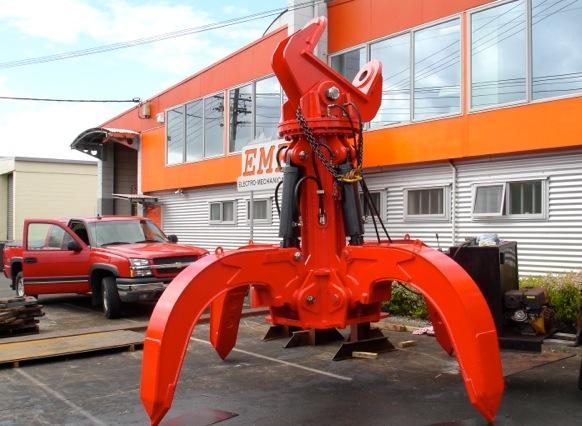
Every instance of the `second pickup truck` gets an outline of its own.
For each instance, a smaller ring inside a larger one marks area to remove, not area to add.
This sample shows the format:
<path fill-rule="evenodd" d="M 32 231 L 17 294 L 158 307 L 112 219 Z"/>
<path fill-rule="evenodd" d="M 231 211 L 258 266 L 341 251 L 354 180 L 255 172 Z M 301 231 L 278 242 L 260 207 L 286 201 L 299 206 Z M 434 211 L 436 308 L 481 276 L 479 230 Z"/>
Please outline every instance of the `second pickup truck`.
<path fill-rule="evenodd" d="M 67 293 L 91 293 L 93 305 L 102 305 L 104 314 L 109 318 L 118 318 L 121 314 L 121 302 L 157 299 L 171 280 L 185 267 L 208 253 L 205 249 L 178 244 L 175 236 L 166 236 L 152 221 L 142 217 L 128 216 L 100 216 L 89 218 L 78 218 L 67 220 L 25 220 L 22 245 L 9 244 L 4 248 L 3 263 L 4 273 L 19 296 Z"/>

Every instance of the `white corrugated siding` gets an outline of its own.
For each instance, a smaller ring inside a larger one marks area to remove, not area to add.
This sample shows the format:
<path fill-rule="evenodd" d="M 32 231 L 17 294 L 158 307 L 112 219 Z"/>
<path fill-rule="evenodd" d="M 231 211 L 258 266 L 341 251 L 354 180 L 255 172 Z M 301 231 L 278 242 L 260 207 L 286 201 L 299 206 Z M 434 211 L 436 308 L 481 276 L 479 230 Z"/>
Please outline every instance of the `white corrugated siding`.
<path fill-rule="evenodd" d="M 466 237 L 493 232 L 498 234 L 501 239 L 518 241 L 519 268 L 521 275 L 533 275 L 582 269 L 582 168 L 582 151 L 570 151 L 557 154 L 534 155 L 475 161 L 465 161 L 458 163 L 457 187 L 458 191 L 457 206 L 457 229 L 458 241 L 462 241 Z M 521 219 L 473 219 L 471 215 L 473 187 L 474 183 L 485 183 L 489 181 L 518 180 L 524 179 L 546 179 L 546 218 L 533 220 Z"/>
<path fill-rule="evenodd" d="M 423 239 L 429 245 L 437 247 L 437 233 L 441 249 L 448 248 L 452 241 L 450 211 L 450 200 L 453 172 L 451 167 L 447 164 L 434 166 L 397 169 L 379 173 L 369 173 L 365 175 L 368 186 L 371 191 L 382 191 L 385 202 L 385 223 L 392 238 L 401 238 L 408 233 L 412 239 Z M 447 218 L 430 221 L 405 218 L 404 194 L 406 189 L 432 188 L 435 187 L 444 187 L 446 196 L 445 204 L 448 212 Z M 376 237 L 372 222 L 366 225 L 366 240 L 372 240 Z"/>
<path fill-rule="evenodd" d="M 244 193 L 237 193 L 235 184 L 207 189 L 184 190 L 181 195 L 173 192 L 166 192 L 151 194 L 159 197 L 162 207 L 162 223 L 164 230 L 167 234 L 176 234 L 181 243 L 197 245 L 213 251 L 218 245 L 226 249 L 231 249 L 239 247 L 248 243 L 250 238 L 250 227 L 247 221 L 247 203 L 250 194 Z M 271 199 L 272 220 L 270 224 L 254 223 L 254 243 L 278 243 L 278 217 L 273 196 L 273 190 L 268 192 L 254 193 L 255 200 L 267 197 Z M 228 201 L 236 199 L 236 224 L 209 224 L 209 202 L 216 201 Z"/>
<path fill-rule="evenodd" d="M 455 224 L 456 242 L 485 233 L 497 233 L 501 239 L 518 242 L 520 275 L 531 275 L 582 269 L 582 156 L 582 150 L 543 154 L 457 162 Z M 394 169 L 366 174 L 366 180 L 371 191 L 381 191 L 387 229 L 393 238 L 400 238 L 405 234 L 422 240 L 437 248 L 436 233 L 439 237 L 440 247 L 445 249 L 452 245 L 453 231 L 452 211 L 453 169 L 447 162 L 431 165 Z M 217 188 L 188 190 L 181 196 L 171 192 L 152 194 L 160 197 L 163 207 L 163 225 L 167 233 L 177 235 L 182 242 L 201 246 L 211 250 L 220 245 L 226 248 L 235 248 L 248 242 L 250 231 L 246 219 L 248 194 L 238 193 L 234 184 Z M 525 179 L 546 179 L 546 215 L 545 219 L 472 218 L 472 193 L 474 184 L 487 182 Z M 404 194 L 406 188 L 427 188 L 446 187 L 448 213 L 446 219 L 426 220 L 415 220 L 405 217 Z M 237 199 L 237 225 L 208 225 L 208 201 L 232 200 Z M 273 200 L 271 225 L 255 225 L 255 242 L 278 243 L 278 217 Z M 366 227 L 366 240 L 373 240 L 376 236 L 371 222 Z M 265 195 L 272 197 L 272 192 L 254 195 L 257 199 Z"/>

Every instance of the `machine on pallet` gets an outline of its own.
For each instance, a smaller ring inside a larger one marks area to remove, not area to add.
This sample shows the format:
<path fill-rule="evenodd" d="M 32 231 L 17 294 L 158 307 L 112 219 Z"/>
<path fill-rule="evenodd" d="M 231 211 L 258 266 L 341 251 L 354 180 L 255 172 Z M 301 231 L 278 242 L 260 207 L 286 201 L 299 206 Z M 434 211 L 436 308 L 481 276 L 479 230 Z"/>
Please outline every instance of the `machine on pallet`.
<path fill-rule="evenodd" d="M 487 239 L 487 245 L 479 245 L 479 239 L 471 239 L 460 245 L 449 248 L 449 255 L 468 272 L 483 293 L 492 314 L 496 327 L 501 348 L 534 351 L 540 351 L 543 340 L 552 330 L 552 311 L 548 304 L 547 294 L 543 288 L 535 288 L 519 289 L 517 242 L 508 241 L 499 241 L 496 237 Z"/>

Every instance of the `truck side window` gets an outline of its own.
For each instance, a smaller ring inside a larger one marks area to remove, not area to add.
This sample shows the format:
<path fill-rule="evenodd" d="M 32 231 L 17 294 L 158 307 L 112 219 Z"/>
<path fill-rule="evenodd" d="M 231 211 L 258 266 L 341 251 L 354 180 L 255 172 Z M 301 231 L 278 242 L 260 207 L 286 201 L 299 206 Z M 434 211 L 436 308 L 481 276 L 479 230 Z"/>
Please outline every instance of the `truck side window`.
<path fill-rule="evenodd" d="M 61 243 L 64 236 L 65 232 L 62 228 L 56 225 L 44 223 L 31 223 L 28 227 L 27 246 L 29 250 L 61 250 Z"/>
<path fill-rule="evenodd" d="M 71 224 L 71 228 L 72 230 L 85 244 L 90 245 L 89 240 L 88 234 L 85 225 L 81 222 L 75 222 Z"/>

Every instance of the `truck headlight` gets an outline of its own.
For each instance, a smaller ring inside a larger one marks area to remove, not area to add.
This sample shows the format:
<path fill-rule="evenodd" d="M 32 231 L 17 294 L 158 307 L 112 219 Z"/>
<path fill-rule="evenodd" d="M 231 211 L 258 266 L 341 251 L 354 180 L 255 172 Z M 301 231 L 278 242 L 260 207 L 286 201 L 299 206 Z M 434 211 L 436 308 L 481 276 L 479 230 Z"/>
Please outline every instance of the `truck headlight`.
<path fill-rule="evenodd" d="M 150 267 L 150 261 L 147 259 L 133 258 L 129 259 L 130 265 L 130 277 L 146 277 L 152 275 L 152 271 Z"/>

